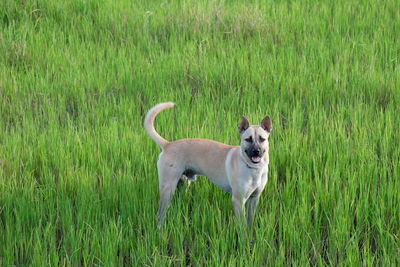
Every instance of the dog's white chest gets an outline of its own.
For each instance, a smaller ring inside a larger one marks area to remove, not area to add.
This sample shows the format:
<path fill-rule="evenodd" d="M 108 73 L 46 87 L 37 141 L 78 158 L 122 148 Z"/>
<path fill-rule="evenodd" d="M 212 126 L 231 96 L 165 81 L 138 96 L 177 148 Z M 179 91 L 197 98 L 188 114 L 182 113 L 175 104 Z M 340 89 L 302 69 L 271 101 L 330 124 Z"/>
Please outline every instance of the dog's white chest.
<path fill-rule="evenodd" d="M 262 171 L 253 171 L 255 172 L 250 172 L 248 176 L 243 178 L 241 182 L 241 188 L 243 189 L 242 193 L 245 199 L 248 199 L 253 193 L 257 192 L 261 193 L 262 192 L 266 182 L 266 172 Z"/>
<path fill-rule="evenodd" d="M 261 175 L 253 175 L 251 176 L 250 177 L 250 189 L 254 189 L 260 186 L 261 184 Z"/>

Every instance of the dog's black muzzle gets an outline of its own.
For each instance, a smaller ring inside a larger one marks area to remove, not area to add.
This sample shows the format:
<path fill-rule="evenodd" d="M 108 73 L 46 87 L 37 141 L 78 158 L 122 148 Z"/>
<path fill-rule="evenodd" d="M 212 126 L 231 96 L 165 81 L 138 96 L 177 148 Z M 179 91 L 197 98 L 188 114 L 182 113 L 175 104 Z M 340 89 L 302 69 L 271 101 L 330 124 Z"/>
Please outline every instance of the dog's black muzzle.
<path fill-rule="evenodd" d="M 264 153 L 265 152 L 261 150 L 261 148 L 254 146 L 253 146 L 246 150 L 245 151 L 247 155 L 251 161 L 252 163 L 256 164 L 261 162 L 261 159 Z"/>

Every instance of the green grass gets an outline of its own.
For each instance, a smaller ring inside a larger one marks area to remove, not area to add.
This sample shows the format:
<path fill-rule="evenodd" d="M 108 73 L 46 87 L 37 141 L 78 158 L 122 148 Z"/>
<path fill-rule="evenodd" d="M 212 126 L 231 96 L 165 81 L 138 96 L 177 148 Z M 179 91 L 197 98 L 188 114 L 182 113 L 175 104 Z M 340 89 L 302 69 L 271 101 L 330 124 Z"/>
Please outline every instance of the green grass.
<path fill-rule="evenodd" d="M 189 1 L 1 0 L 0 8 L 0 266 L 51 265 L 201 265 L 215 266 L 290 265 L 370 265 L 396 266 L 400 265 L 400 41 L 400 1 L 379 1 Z M 157 229 L 158 185 L 156 162 L 160 150 L 145 133 L 142 124 L 146 111 L 158 102 L 173 101 L 178 103 L 174 110 L 160 114 L 156 122 L 157 131 L 169 140 L 190 137 L 208 138 L 231 144 L 240 143 L 236 128 L 241 116 L 245 115 L 256 125 L 266 114 L 271 116 L 274 128 L 271 137 L 269 181 L 261 198 L 255 223 L 253 241 L 243 239 L 233 215 L 230 197 L 202 177 L 187 190 L 179 189 L 167 214 L 166 228 L 161 235 Z"/>

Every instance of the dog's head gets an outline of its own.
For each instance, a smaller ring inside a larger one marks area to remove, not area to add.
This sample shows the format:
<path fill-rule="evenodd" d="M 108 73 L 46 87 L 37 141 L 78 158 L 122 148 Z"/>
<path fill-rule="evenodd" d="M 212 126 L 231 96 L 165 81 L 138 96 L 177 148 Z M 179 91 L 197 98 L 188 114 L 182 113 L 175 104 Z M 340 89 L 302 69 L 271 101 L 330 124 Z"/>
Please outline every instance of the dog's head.
<path fill-rule="evenodd" d="M 239 132 L 241 137 L 241 142 L 240 146 L 242 151 L 250 162 L 254 164 L 257 164 L 261 162 L 266 153 L 268 153 L 269 143 L 269 135 L 272 129 L 272 124 L 271 119 L 267 116 L 262 120 L 260 125 L 250 125 L 248 120 L 243 116 L 238 127 Z"/>

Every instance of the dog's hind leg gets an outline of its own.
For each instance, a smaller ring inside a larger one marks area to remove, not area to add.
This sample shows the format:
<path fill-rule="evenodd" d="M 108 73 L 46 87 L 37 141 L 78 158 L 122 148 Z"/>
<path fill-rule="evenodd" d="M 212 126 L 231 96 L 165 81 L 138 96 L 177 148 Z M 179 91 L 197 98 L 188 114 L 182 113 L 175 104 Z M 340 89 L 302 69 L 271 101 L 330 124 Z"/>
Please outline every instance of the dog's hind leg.
<path fill-rule="evenodd" d="M 159 164 L 158 168 L 159 176 L 160 201 L 159 209 L 157 213 L 159 227 L 163 225 L 165 218 L 166 210 L 167 210 L 178 183 L 183 172 L 176 167 L 165 164 Z"/>

